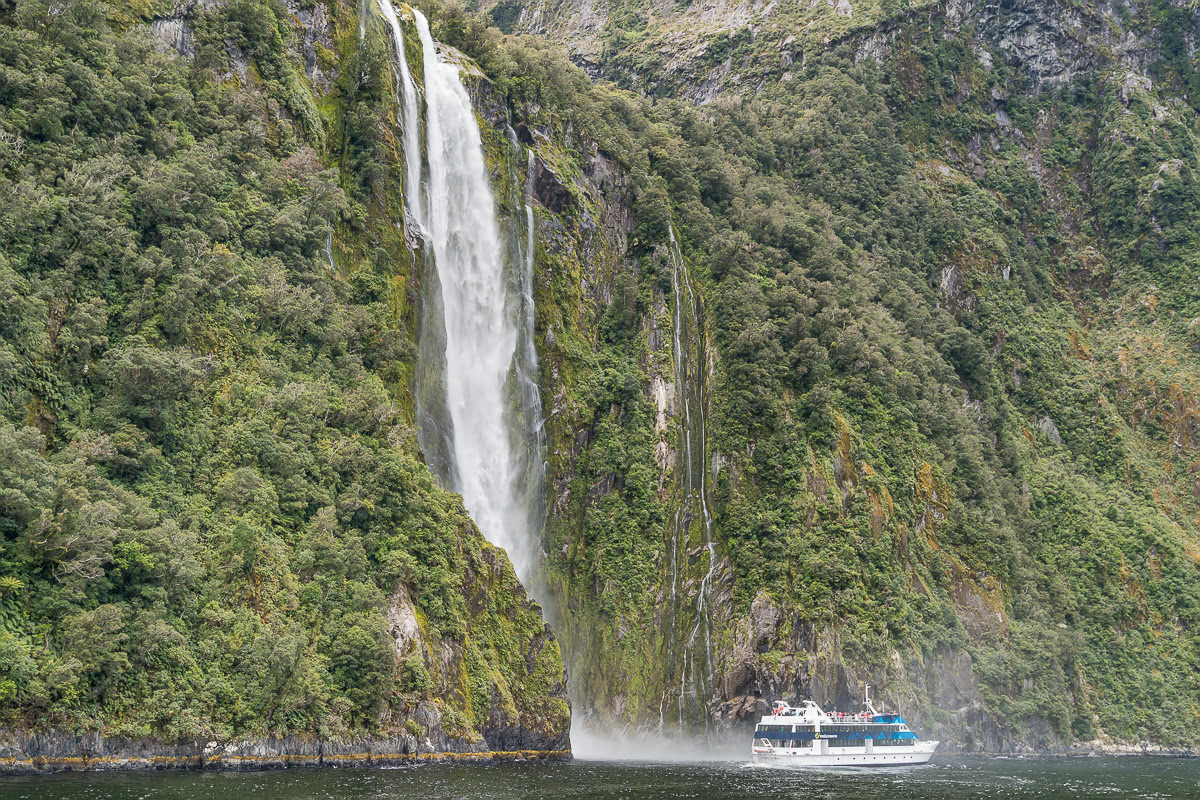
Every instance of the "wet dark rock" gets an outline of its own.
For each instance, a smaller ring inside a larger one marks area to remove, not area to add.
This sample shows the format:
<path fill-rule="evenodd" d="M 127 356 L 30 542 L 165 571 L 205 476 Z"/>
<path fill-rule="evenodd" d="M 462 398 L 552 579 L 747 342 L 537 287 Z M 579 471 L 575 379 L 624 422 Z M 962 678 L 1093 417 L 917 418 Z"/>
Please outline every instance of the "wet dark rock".
<path fill-rule="evenodd" d="M 535 161 L 533 186 L 534 196 L 541 205 L 561 216 L 567 216 L 575 212 L 576 204 L 571 192 L 558 174 L 550 167 L 539 159 Z"/>
<path fill-rule="evenodd" d="M 56 731 L 42 732 L 0 731 L 0 774 L 22 774 L 67 771 L 121 771 L 178 769 L 231 770 L 277 769 L 302 766 L 376 767 L 444 759 L 484 761 L 541 759 L 558 760 L 571 758 L 567 733 L 550 738 L 519 729 L 494 731 L 485 742 L 472 742 L 462 739 L 445 739 L 436 743 L 406 734 L 385 737 L 336 739 L 305 736 L 264 737 L 220 742 L 195 741 L 172 744 L 157 741 L 108 737 L 99 734 L 73 735 Z"/>

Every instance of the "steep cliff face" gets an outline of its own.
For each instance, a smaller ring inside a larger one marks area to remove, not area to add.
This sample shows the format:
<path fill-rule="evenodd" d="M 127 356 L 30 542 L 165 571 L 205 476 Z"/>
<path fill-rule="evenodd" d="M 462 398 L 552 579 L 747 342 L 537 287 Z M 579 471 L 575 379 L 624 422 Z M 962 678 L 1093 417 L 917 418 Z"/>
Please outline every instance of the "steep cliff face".
<path fill-rule="evenodd" d="M 996 56 L 1028 73 L 1035 88 L 1060 86 L 1080 75 L 1122 67 L 1144 76 L 1161 57 L 1165 21 L 1191 55 L 1197 33 L 1197 11 L 1187 3 L 1173 0 L 1145 8 L 1120 2 L 1085 4 L 1023 2 L 1018 0 L 994 3 L 950 2 L 790 2 L 640 2 L 622 3 L 533 0 L 526 2 L 482 2 L 473 4 L 504 30 L 542 36 L 563 44 L 576 62 L 592 75 L 614 81 L 652 95 L 684 97 L 703 104 L 719 96 L 761 91 L 766 82 L 787 79 L 793 65 L 803 67 L 811 56 L 849 42 L 858 58 L 885 59 L 897 37 L 943 23 L 948 35 L 966 34 L 986 60 Z"/>
<path fill-rule="evenodd" d="M 1185 714 L 1164 722 L 1160 691 L 1190 696 L 1190 642 L 1197 571 L 1197 486 L 1190 453 L 1197 372 L 1192 223 L 1196 201 L 1195 12 L 1182 4 L 816 4 L 670 6 L 557 3 L 483 6 L 496 25 L 562 41 L 585 70 L 665 100 L 653 106 L 596 89 L 582 103 L 606 118 L 597 140 L 622 142 L 617 178 L 581 130 L 544 124 L 540 138 L 576 155 L 542 201 L 606 223 L 599 234 L 558 239 L 544 229 L 539 307 L 566 311 L 540 323 L 546 353 L 543 396 L 553 399 L 551 516 L 545 535 L 546 569 L 581 711 L 600 727 L 677 729 L 688 733 L 746 724 L 773 699 L 806 696 L 846 707 L 870 684 L 929 734 L 966 751 L 1116 747 L 1135 741 L 1194 745 Z M 689 444 L 688 395 L 706 408 L 704 445 Z M 549 255 L 582 252 L 584 265 L 565 269 Z M 695 302 L 675 290 L 684 271 L 695 285 Z M 545 115 L 516 100 L 514 115 Z M 701 460 L 704 488 L 687 460 Z M 713 517 L 710 547 L 703 499 Z M 547 292 L 566 273 L 572 285 Z"/>
<path fill-rule="evenodd" d="M 0 563 L 0 692 L 10 758 L 33 765 L 152 754 L 196 764 L 392 760 L 438 753 L 560 754 L 567 746 L 566 663 L 577 712 L 600 730 L 719 735 L 748 725 L 777 697 L 849 706 L 865 686 L 948 746 L 985 751 L 1195 744 L 1195 631 L 1200 630 L 1200 482 L 1194 457 L 1199 387 L 1195 13 L 1184 5 L 892 3 L 494 4 L 483 9 L 497 25 L 562 41 L 588 72 L 641 92 L 593 84 L 538 39 L 502 36 L 455 9 L 427 8 L 444 57 L 461 64 L 480 121 L 516 317 L 533 309 L 532 332 L 509 380 L 530 457 L 530 506 L 546 516 L 532 589 L 561 639 L 550 633 L 502 554 L 487 544 L 444 483 L 449 455 L 415 424 L 441 385 L 425 244 L 412 210 L 392 36 L 373 5 L 239 2 L 152 7 L 140 18 L 75 8 L 42 37 L 36 4 L 5 14 L 0 170 L 17 203 L 3 207 L 1 371 L 5 560 Z M 410 20 L 401 14 L 415 82 L 423 84 Z M 100 731 L 112 738 L 26 735 L 51 728 Z"/>
<path fill-rule="evenodd" d="M 417 448 L 412 391 L 422 278 L 420 241 L 405 224 L 404 168 L 388 30 L 376 10 L 356 4 L 243 2 L 151 4 L 133 11 L 84 2 L 54 11 L 32 2 L 0 10 L 5 83 L 0 104 L 5 233 L 0 268 L 5 322 L 0 351 L 0 525 L 4 538 L 0 698 L 5 770 L 399 762 L 419 759 L 569 757 L 569 708 L 560 648 L 502 552 L 485 541 L 456 496 L 436 485 Z"/>

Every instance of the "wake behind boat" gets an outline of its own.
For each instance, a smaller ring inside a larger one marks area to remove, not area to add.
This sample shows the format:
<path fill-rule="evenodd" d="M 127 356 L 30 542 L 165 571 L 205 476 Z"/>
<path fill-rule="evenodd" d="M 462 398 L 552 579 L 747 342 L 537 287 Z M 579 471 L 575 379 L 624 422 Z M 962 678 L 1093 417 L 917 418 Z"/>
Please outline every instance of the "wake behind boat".
<path fill-rule="evenodd" d="M 772 714 L 763 716 L 756 728 L 752 750 L 754 762 L 776 766 L 880 766 L 922 764 L 928 762 L 938 745 L 939 741 L 921 741 L 899 714 L 881 713 L 871 704 L 868 686 L 863 712 L 855 714 L 826 713 L 813 701 L 807 700 L 799 707 L 792 707 L 781 701 L 776 702 Z"/>

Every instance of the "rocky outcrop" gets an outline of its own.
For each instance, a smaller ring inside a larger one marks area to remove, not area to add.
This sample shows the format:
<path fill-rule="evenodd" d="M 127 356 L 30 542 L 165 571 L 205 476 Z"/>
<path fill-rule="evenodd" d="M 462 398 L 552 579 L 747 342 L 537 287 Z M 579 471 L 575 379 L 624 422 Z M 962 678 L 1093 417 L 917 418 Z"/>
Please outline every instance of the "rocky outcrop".
<path fill-rule="evenodd" d="M 287 0 L 286 8 L 297 36 L 298 53 L 303 63 L 305 75 L 319 94 L 332 88 L 337 78 L 337 71 L 322 54 L 333 56 L 333 20 L 329 5 L 325 3 L 302 4 L 292 0 Z M 160 50 L 165 51 L 173 50 L 189 60 L 195 56 L 194 28 L 193 19 L 197 13 L 221 6 L 221 0 L 178 0 L 169 13 L 154 17 L 150 22 L 150 32 Z M 242 82 L 246 82 L 248 58 L 233 42 L 226 41 L 226 49 L 234 71 Z"/>
<path fill-rule="evenodd" d="M 981 3 L 970 0 L 952 0 L 944 6 L 948 29 L 955 32 L 965 27 L 973 27 L 978 45 L 992 50 L 1009 64 L 1018 68 L 1029 77 L 1035 89 L 1064 85 L 1078 76 L 1115 68 L 1144 75 L 1161 54 L 1157 35 L 1139 31 L 1128 15 L 1138 13 L 1126 3 L 1114 2 L 1081 5 L 1056 2 L 1046 3 L 1021 0 Z M 1200 16 L 1194 8 L 1190 13 L 1192 40 L 1200 31 Z"/>
<path fill-rule="evenodd" d="M 867 667 L 844 655 L 836 625 L 819 630 L 798 616 L 793 620 L 764 593 L 756 597 L 748 615 L 733 626 L 733 644 L 720 667 L 723 677 L 711 702 L 718 725 L 748 735 L 759 718 L 778 698 L 793 703 L 809 698 L 826 708 L 849 709 L 861 703 L 864 685 L 872 686 L 872 698 L 878 707 L 898 710 L 924 737 L 942 742 L 939 752 L 980 753 L 1075 753 L 1079 747 L 1063 742 L 1046 723 L 1027 724 L 1016 733 L 988 714 L 974 673 L 972 659 L 965 650 L 944 648 L 920 658 L 891 649 L 886 666 Z M 929 709 L 940 709 L 936 715 L 925 713 Z"/>
<path fill-rule="evenodd" d="M 848 0 L 806 3 L 805 23 L 780 8 L 781 3 L 716 0 L 686 4 L 659 3 L 638 18 L 646 32 L 632 49 L 644 51 L 637 60 L 626 47 L 621 64 L 612 63 L 603 38 L 612 25 L 609 4 L 587 0 L 531 0 L 522 6 L 516 25 L 520 31 L 549 37 L 566 46 L 575 61 L 593 76 L 628 81 L 648 93 L 681 96 L 702 104 L 721 96 L 760 90 L 763 81 L 778 77 L 787 81 L 793 64 L 803 66 L 807 53 L 850 43 L 857 59 L 884 60 L 890 56 L 897 38 L 914 26 L 928 27 L 931 20 L 943 19 L 949 36 L 970 29 L 981 64 L 991 66 L 994 55 L 1028 75 L 1035 89 L 1065 85 L 1077 76 L 1115 67 L 1142 76 L 1161 55 L 1157 32 L 1136 24 L 1140 11 L 1127 1 L 1081 4 L 1027 0 L 949 0 L 911 3 L 899 14 L 857 8 Z M 779 73 L 763 75 L 764 60 L 746 54 L 739 59 L 719 57 L 730 42 L 744 39 L 777 43 Z M 1192 23 L 1184 38 L 1193 43 L 1200 34 L 1200 10 L 1180 0 L 1171 3 L 1187 13 Z M 639 61 L 659 66 L 645 74 L 629 74 L 627 64 Z"/>
<path fill-rule="evenodd" d="M 155 17 L 150 22 L 150 31 L 160 50 L 174 50 L 189 60 L 194 57 L 194 36 L 191 18 L 197 13 L 218 6 L 221 0 L 176 0 L 169 13 Z"/>
<path fill-rule="evenodd" d="M 427 738 L 422 741 L 411 735 L 371 738 L 328 739 L 298 736 L 254 738 L 224 742 L 185 742 L 173 744 L 104 736 L 97 734 L 75 736 L 58 731 L 38 732 L 0 731 L 0 774 L 21 774 L 63 771 L 118 771 L 180 769 L 233 770 L 276 769 L 301 766 L 378 767 L 437 760 L 478 761 L 555 760 L 570 758 L 570 750 L 529 749 L 495 750 L 464 740 L 448 740 L 439 748 Z"/>
<path fill-rule="evenodd" d="M 320 56 L 322 52 L 330 53 L 334 47 L 333 36 L 333 23 L 328 5 L 321 3 L 317 3 L 310 6 L 292 0 L 288 0 L 287 8 L 294 25 L 298 28 L 300 51 L 304 64 L 305 74 L 318 92 L 326 92 L 332 87 L 337 77 L 337 70 L 324 62 Z"/>
<path fill-rule="evenodd" d="M 387 739 L 389 751 L 407 756 L 423 752 L 468 754 L 505 753 L 540 753 L 569 758 L 570 747 L 567 687 L 556 636 L 542 620 L 540 607 L 528 599 L 522 586 L 512 577 L 511 566 L 500 550 L 488 547 L 464 578 L 464 596 L 478 612 L 474 617 L 479 628 L 467 638 L 439 635 L 424 627 L 406 589 L 402 585 L 392 596 L 387 618 L 398 664 L 420 664 L 430 677 L 430 691 L 396 707 L 393 718 L 379 721 L 388 727 L 417 726 L 423 738 L 398 749 L 391 743 L 411 738 Z M 472 657 L 470 639 L 476 640 L 476 649 L 491 632 L 486 627 L 512 626 L 507 653 L 509 678 L 491 670 L 486 681 L 486 710 L 480 711 L 479 697 L 472 704 L 476 717 L 474 729 L 462 732 L 460 723 L 450 724 L 443 717 L 444 700 L 462 701 L 479 691 L 479 687 L 464 685 L 464 677 L 480 666 Z M 375 752 L 375 740 L 367 739 L 362 752 Z M 357 752 L 350 743 L 350 755 Z"/>

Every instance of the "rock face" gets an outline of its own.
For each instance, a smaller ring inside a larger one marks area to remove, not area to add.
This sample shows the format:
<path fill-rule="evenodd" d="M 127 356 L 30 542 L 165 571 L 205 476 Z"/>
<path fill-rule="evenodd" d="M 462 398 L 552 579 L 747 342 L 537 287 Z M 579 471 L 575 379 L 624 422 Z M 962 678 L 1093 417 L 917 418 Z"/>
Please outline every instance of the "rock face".
<path fill-rule="evenodd" d="M 863 2 L 655 4 L 622 22 L 614 4 L 584 0 L 531 0 L 520 8 L 516 29 L 560 41 L 590 75 L 612 79 L 646 94 L 686 99 L 698 104 L 748 96 L 774 81 L 790 82 L 816 54 L 880 62 L 899 57 L 921 31 L 962 42 L 972 69 L 1006 77 L 982 99 L 983 119 L 996 121 L 992 131 L 972 131 L 926 167 L 929 182 L 987 178 L 992 155 L 1017 147 L 1037 182 L 1057 201 L 1063 190 L 1041 156 L 1054 122 L 1043 114 L 1022 132 L 1017 103 L 1092 76 L 1114 88 L 1127 113 L 1155 87 L 1149 73 L 1163 55 L 1162 32 L 1138 23 L 1138 6 L 1126 3 L 1038 3 L 1027 0 L 918 2 L 889 17 Z M 624 254 L 632 235 L 632 200 L 622 189 L 627 182 L 600 153 L 573 172 L 544 153 L 564 140 L 590 154 L 586 135 L 555 130 L 526 108 L 512 121 L 522 142 L 539 152 L 532 181 L 541 219 L 539 235 L 548 257 L 540 263 L 543 302 L 571 276 L 569 300 L 547 311 L 544 397 L 553 398 L 554 490 L 546 560 L 559 568 L 560 631 L 587 717 L 612 730 L 663 728 L 692 692 L 665 678 L 680 656 L 670 636 L 682 608 L 694 607 L 705 573 L 703 548 L 690 547 L 686 577 L 673 585 L 666 543 L 657 551 L 652 616 L 596 612 L 609 585 L 577 580 L 603 553 L 585 550 L 584 515 L 602 508 L 624 477 L 618 473 L 581 477 L 607 409 L 574 405 L 570 370 L 576 367 L 557 344 L 569 335 L 575 347 L 596 341 L 601 305 L 620 294 L 619 276 L 652 269 L 662 277 L 671 273 L 664 247 L 634 266 Z M 943 646 L 921 654 L 898 646 L 879 659 L 846 653 L 835 623 L 815 626 L 807 609 L 784 608 L 764 592 L 740 607 L 729 590 L 732 566 L 719 558 L 708 616 L 715 627 L 712 692 L 697 699 L 718 728 L 743 730 L 776 699 L 810 698 L 843 709 L 861 700 L 861 686 L 870 683 L 880 704 L 901 710 L 927 737 L 943 740 L 943 749 L 967 752 L 1143 752 L 1141 745 L 1077 742 L 1045 719 L 1033 718 L 1015 730 L 989 708 L 980 674 L 984 668 L 963 646 Z M 680 448 L 669 440 L 681 414 L 680 393 L 671 373 L 671 291 L 666 282 L 651 291 L 634 326 L 647 333 L 642 390 L 653 412 L 656 441 L 651 462 L 668 518 L 684 507 L 670 491 L 679 476 Z M 1009 634 L 1008 591 L 991 576 L 957 567 L 949 582 L 957 621 L 974 642 L 999 641 Z M 975 314 L 984 302 L 973 291 L 975 263 L 940 263 L 930 285 L 944 311 L 960 319 Z M 871 492 L 853 459 L 836 458 L 830 470 L 805 473 L 810 494 L 848 507 Z M 933 538 L 952 512 L 948 488 L 934 480 L 923 464 L 914 479 L 923 510 L 907 535 Z M 1029 438 L 1056 447 L 1072 444 L 1066 421 L 1038 411 L 1027 418 Z M 1178 0 L 1170 5 L 1180 11 L 1189 60 L 1200 31 L 1200 11 Z M 740 454 L 711 454 L 711 470 L 736 484 Z M 638 32 L 626 51 L 605 50 L 605 40 L 623 24 Z M 916 67 L 911 94 L 956 76 L 926 75 Z M 999 281 L 1021 281 L 1021 272 L 1002 262 L 988 265 Z M 884 499 L 870 495 L 872 529 L 886 516 Z M 964 396 L 963 407 L 981 415 L 980 401 Z M 597 233 L 578 223 L 583 215 L 600 221 Z M 1152 114 L 1160 122 L 1170 111 L 1155 101 Z M 1159 169 L 1163 176 L 1178 174 L 1179 167 L 1168 161 Z M 965 78 L 949 97 L 971 91 Z M 1020 389 L 1020 368 L 1012 365 L 1012 383 Z"/>
<path fill-rule="evenodd" d="M 951 30 L 972 26 L 979 46 L 990 48 L 1007 63 L 1020 69 L 1031 78 L 1035 88 L 1061 86 L 1080 76 L 1118 66 L 1144 76 L 1150 64 L 1160 57 L 1160 42 L 1132 29 L 1126 15 L 1135 12 L 1128 4 L 1113 2 L 1077 5 L 1058 2 L 1040 3 L 1027 0 L 1004 0 L 998 3 L 978 3 L 967 0 L 950 0 L 943 10 Z M 1191 12 L 1192 38 L 1200 29 L 1200 17 L 1193 8 Z"/>
<path fill-rule="evenodd" d="M 792 620 L 764 592 L 755 599 L 748 615 L 733 626 L 733 645 L 723 666 L 723 678 L 713 702 L 718 703 L 716 718 L 731 728 L 744 731 L 746 735 L 759 716 L 768 712 L 772 701 L 781 698 L 791 701 L 810 698 L 827 708 L 849 709 L 862 700 L 857 687 L 870 683 L 878 707 L 899 709 L 925 738 L 941 740 L 943 751 L 1002 753 L 1020 749 L 1043 752 L 1058 745 L 1054 741 L 1019 747 L 987 715 L 968 652 L 943 648 L 919 664 L 892 649 L 886 669 L 862 669 L 842 655 L 835 626 L 820 630 L 800 619 Z M 926 718 L 921 708 L 949 709 L 949 719 Z M 760 657 L 767 652 L 787 653 L 777 660 Z"/>
<path fill-rule="evenodd" d="M 421 625 L 418 612 L 403 584 L 392 596 L 387 617 L 398 664 L 421 663 L 430 676 L 433 685 L 428 697 L 414 697 L 412 703 L 395 711 L 416 723 L 422 735 L 419 742 L 411 735 L 392 738 L 352 740 L 323 745 L 327 751 L 334 746 L 338 758 L 357 758 L 354 753 L 391 753 L 428 758 L 442 752 L 464 757 L 522 757 L 570 758 L 569 720 L 566 675 L 562 668 L 557 639 L 549 626 L 541 622 L 541 608 L 527 599 L 524 589 L 511 576 L 511 566 L 498 550 L 489 550 L 464 582 L 464 594 L 476 608 L 502 607 L 505 620 L 513 622 L 526 634 L 515 639 L 521 649 L 511 656 L 521 684 L 516 687 L 499 675 L 491 674 L 484 703 L 475 697 L 473 705 L 486 708 L 474 731 L 465 736 L 453 729 L 443 713 L 445 698 L 458 699 L 479 689 L 463 685 L 461 676 L 479 668 L 462 637 L 436 635 Z"/>
<path fill-rule="evenodd" d="M 172 15 L 156 18 L 151 23 L 151 32 L 161 48 L 174 50 L 186 57 L 190 58 L 194 55 L 193 40 L 193 32 L 184 15 Z"/>
<path fill-rule="evenodd" d="M 299 55 L 302 59 L 305 75 L 317 93 L 324 93 L 332 88 L 337 78 L 337 70 L 329 65 L 321 54 L 333 55 L 333 22 L 329 3 L 302 5 L 293 0 L 288 0 L 286 8 L 299 32 Z M 218 7 L 222 0 L 177 0 L 170 13 L 154 17 L 150 22 L 150 32 L 162 50 L 174 50 L 187 59 L 195 57 L 194 34 L 191 18 L 198 12 Z M 246 80 L 247 57 L 230 41 L 225 44 L 234 71 L 242 81 Z"/>
<path fill-rule="evenodd" d="M 317 93 L 323 93 L 332 88 L 337 77 L 337 69 L 322 64 L 323 59 L 318 56 L 320 52 L 331 53 L 334 46 L 333 37 L 333 26 L 328 4 L 318 3 L 311 6 L 303 6 L 294 0 L 288 0 L 287 9 L 301 29 L 300 44 L 300 51 L 303 58 L 305 73 Z"/>
<path fill-rule="evenodd" d="M 296 766 L 374 766 L 444 759 L 469 760 L 570 759 L 570 703 L 559 641 L 519 582 L 505 553 L 487 543 L 454 496 L 439 489 L 429 494 L 447 502 L 425 508 L 422 524 L 435 515 L 448 524 L 437 534 L 452 554 L 429 557 L 434 566 L 398 548 L 389 555 L 408 558 L 408 566 L 388 571 L 375 562 L 365 576 L 373 597 L 353 610 L 382 624 L 369 657 L 383 678 L 372 687 L 367 714 L 354 718 L 333 713 L 303 723 L 254 720 L 249 730 L 216 741 L 129 739 L 96 732 L 77 736 L 58 730 L 0 730 L 0 772 L 14 773 L 88 769 L 107 770 L 182 768 L 241 769 Z M 358 5 L 289 3 L 283 16 L 278 4 L 260 10 L 274 14 L 293 50 L 279 60 L 287 88 L 286 97 L 268 97 L 277 87 L 264 80 L 253 48 L 228 39 L 205 42 L 206 52 L 225 53 L 226 61 L 197 71 L 196 80 L 215 80 L 248 104 L 270 108 L 273 123 L 305 143 L 301 157 L 337 176 L 337 162 L 321 140 L 328 122 L 319 113 L 344 114 L 345 96 L 333 91 L 340 75 L 335 66 L 361 45 L 354 33 L 360 25 Z M 373 230 L 369 248 L 397 276 L 424 243 L 401 199 L 380 187 L 379 197 L 356 198 L 371 206 Z M 173 59 L 195 59 L 202 32 L 222 29 L 198 24 L 197 14 L 221 12 L 220 0 L 183 0 L 147 26 L 160 51 Z M 433 613 L 410 571 L 418 566 L 441 570 L 457 616 Z M 499 124 L 507 118 L 503 98 L 487 90 L 485 77 L 462 54 L 447 46 L 441 56 L 467 65 L 472 79 L 485 88 L 475 94 Z M 549 204 L 566 213 L 572 197 L 544 162 L 537 183 Z M 371 44 L 386 53 L 385 29 L 379 19 L 364 19 L 363 37 L 380 37 Z M 408 428 L 400 424 L 380 447 L 410 448 Z M 381 169 L 401 174 L 400 153 L 380 147 Z M 361 227 L 346 236 L 361 236 L 360 248 L 346 247 L 346 263 L 359 268 L 358 254 L 369 249 Z M 385 74 L 390 64 L 381 59 L 361 69 Z M 334 231 L 329 232 L 325 254 L 334 269 Z M 397 292 L 395 317 L 405 315 L 404 290 Z M 380 135 L 395 116 L 378 111 Z M 412 318 L 391 320 L 401 331 Z M 433 485 L 423 465 L 415 471 Z M 389 74 L 378 85 L 394 85 Z M 367 502 L 386 503 L 375 495 Z M 196 726 L 202 732 L 219 728 Z"/>
<path fill-rule="evenodd" d="M 570 750 L 520 749 L 503 751 L 463 740 L 448 740 L 436 743 L 410 735 L 380 738 L 328 739 L 296 736 L 249 739 L 226 742 L 188 742 L 169 744 L 94 735 L 76 736 L 54 731 L 36 734 L 16 731 L 0 731 L 0 774 L 22 774 L 67 771 L 119 771 L 175 769 L 234 770 L 273 769 L 304 766 L 369 767 L 394 766 L 418 762 L 451 760 L 480 762 L 493 761 L 548 760 L 570 758 Z"/>
<path fill-rule="evenodd" d="M 625 67 L 606 62 L 602 35 L 612 26 L 611 5 L 590 0 L 530 0 L 522 6 L 515 27 L 524 32 L 546 36 L 566 45 L 575 60 L 593 75 L 632 82 L 649 93 L 682 96 L 704 104 L 719 96 L 757 90 L 763 80 L 778 79 L 783 72 L 769 67 L 803 64 L 805 50 L 824 50 L 846 40 L 853 42 L 859 58 L 886 59 L 897 34 L 941 16 L 952 32 L 971 27 L 981 58 L 990 64 L 994 54 L 1029 75 L 1035 88 L 1063 86 L 1078 76 L 1117 64 L 1143 77 L 1161 53 L 1158 38 L 1135 31 L 1131 21 L 1140 11 L 1132 4 L 1118 1 L 1081 4 L 1063 2 L 946 0 L 913 2 L 901 16 L 889 16 L 873 8 L 862 13 L 848 0 L 791 4 L 784 2 L 702 2 L 659 5 L 638 17 L 649 34 L 634 48 L 657 55 L 662 68 L 643 74 L 627 72 Z M 778 65 L 712 58 L 719 38 L 744 36 L 778 42 Z M 1180 0 L 1170 0 L 1173 6 L 1187 10 L 1191 21 L 1190 42 L 1200 34 L 1200 11 Z M 800 17 L 788 5 L 799 6 Z"/>

